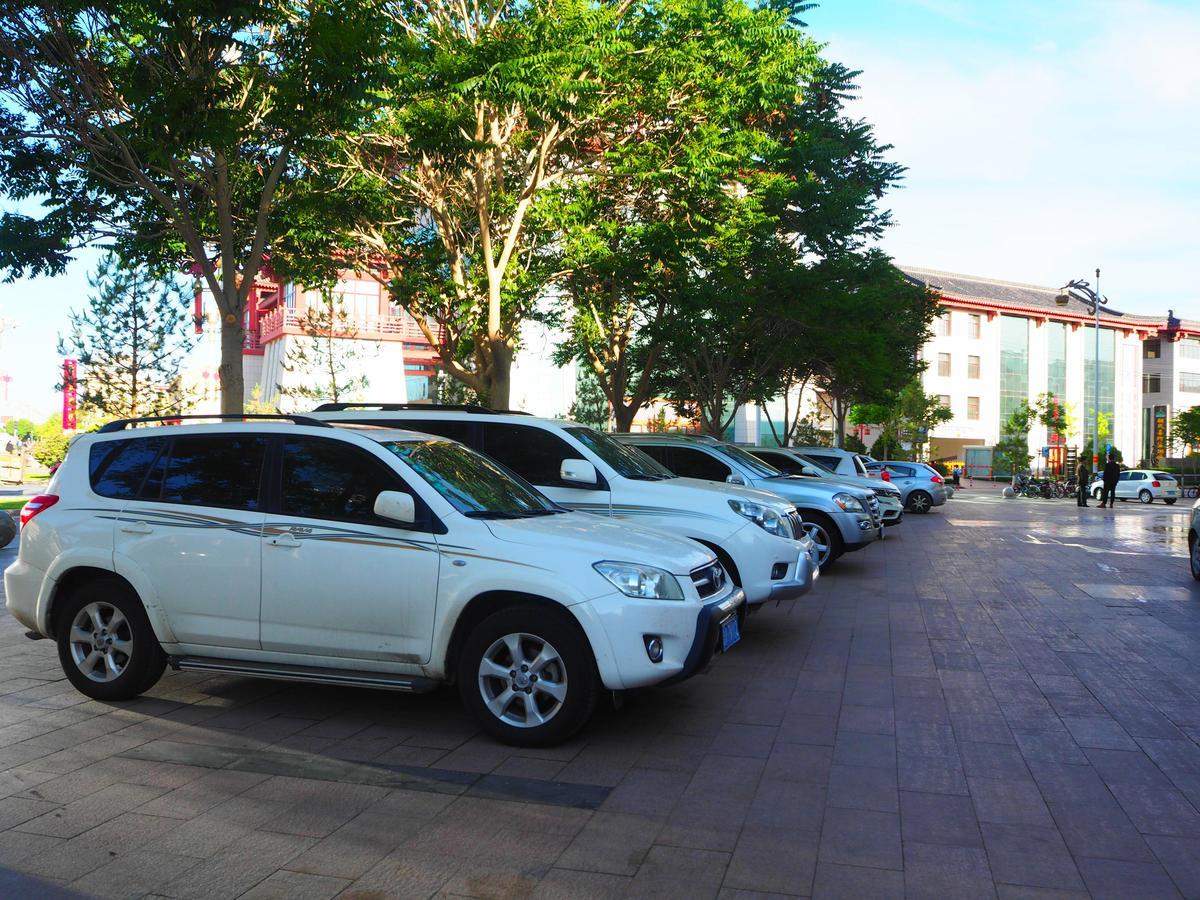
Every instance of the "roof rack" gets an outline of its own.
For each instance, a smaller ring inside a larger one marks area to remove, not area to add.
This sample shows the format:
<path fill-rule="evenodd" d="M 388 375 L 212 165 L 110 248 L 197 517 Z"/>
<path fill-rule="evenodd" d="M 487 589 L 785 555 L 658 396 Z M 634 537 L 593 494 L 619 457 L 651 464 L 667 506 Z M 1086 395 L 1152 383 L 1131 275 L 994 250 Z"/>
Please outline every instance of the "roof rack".
<path fill-rule="evenodd" d="M 141 417 L 115 420 L 104 425 L 99 429 L 97 433 L 110 433 L 122 431 L 132 425 L 155 422 L 172 424 L 188 420 L 228 420 L 235 421 L 258 420 L 280 420 L 289 421 L 299 425 L 322 427 L 332 427 L 329 423 L 303 415 L 271 414 L 255 414 L 241 413 L 239 414 L 196 414 Z"/>
<path fill-rule="evenodd" d="M 471 404 L 396 403 L 344 402 L 328 402 L 318 406 L 313 412 L 336 412 L 358 410 L 397 411 L 454 411 L 475 414 L 496 414 L 529 415 L 525 411 L 492 409 L 481 405 Z"/>

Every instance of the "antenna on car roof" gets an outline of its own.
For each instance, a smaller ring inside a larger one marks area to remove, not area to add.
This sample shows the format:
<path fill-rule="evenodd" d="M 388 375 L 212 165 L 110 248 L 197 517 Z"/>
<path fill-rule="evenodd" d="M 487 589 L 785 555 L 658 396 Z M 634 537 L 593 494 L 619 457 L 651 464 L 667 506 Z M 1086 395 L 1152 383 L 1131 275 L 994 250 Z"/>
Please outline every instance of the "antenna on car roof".
<path fill-rule="evenodd" d="M 132 425 L 155 422 L 166 424 L 173 424 L 197 420 L 244 421 L 249 420 L 276 420 L 289 421 L 295 424 L 320 427 L 332 427 L 329 423 L 303 415 L 273 414 L 254 414 L 238 413 L 236 414 L 196 414 L 140 417 L 115 420 L 104 425 L 99 429 L 97 433 L 109 433 L 122 431 Z"/>
<path fill-rule="evenodd" d="M 475 404 L 390 403 L 346 402 L 328 402 L 318 406 L 313 412 L 336 412 L 358 410 L 399 411 L 455 411 L 476 414 L 497 414 L 530 415 L 522 411 L 510 410 L 498 410 Z"/>

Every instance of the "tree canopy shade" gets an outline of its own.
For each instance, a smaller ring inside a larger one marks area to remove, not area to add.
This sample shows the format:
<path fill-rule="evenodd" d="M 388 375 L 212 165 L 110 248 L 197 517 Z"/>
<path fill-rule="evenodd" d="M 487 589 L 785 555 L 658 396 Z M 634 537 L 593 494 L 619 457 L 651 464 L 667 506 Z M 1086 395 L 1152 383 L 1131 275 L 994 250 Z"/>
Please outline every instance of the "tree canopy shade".
<path fill-rule="evenodd" d="M 61 272 L 77 247 L 95 242 L 117 247 L 125 258 L 165 270 L 191 270 L 213 294 L 222 317 L 220 380 L 223 412 L 240 412 L 243 404 L 243 313 L 255 279 L 267 260 L 278 270 L 291 261 L 327 259 L 330 219 L 347 215 L 355 195 L 333 162 L 345 154 L 345 137 L 372 109 L 389 42 L 375 0 L 111 0 L 0 0 L 0 191 L 27 211 L 0 216 L 0 271 L 8 278 Z"/>

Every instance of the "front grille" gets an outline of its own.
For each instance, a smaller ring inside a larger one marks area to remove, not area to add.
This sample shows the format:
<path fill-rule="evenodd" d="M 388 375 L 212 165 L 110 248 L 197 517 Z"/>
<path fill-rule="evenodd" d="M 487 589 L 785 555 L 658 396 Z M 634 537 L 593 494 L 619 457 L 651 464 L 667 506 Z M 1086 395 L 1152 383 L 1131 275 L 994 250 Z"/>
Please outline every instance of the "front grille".
<path fill-rule="evenodd" d="M 794 510 L 788 514 L 788 520 L 791 526 L 794 538 L 798 539 L 804 536 L 802 517 L 798 511 Z"/>
<path fill-rule="evenodd" d="M 724 588 L 726 580 L 726 573 L 718 561 L 690 572 L 691 579 L 696 588 L 699 595 L 702 599 L 716 595 Z"/>
<path fill-rule="evenodd" d="M 872 493 L 869 498 L 869 508 L 871 517 L 874 524 L 878 527 L 882 522 L 882 517 L 880 509 L 880 505 L 877 497 Z"/>

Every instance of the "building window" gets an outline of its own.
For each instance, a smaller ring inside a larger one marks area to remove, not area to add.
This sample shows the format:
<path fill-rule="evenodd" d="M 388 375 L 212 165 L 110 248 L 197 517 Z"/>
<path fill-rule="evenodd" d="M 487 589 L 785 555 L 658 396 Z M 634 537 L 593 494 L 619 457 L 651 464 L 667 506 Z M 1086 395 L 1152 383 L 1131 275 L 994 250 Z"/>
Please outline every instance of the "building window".
<path fill-rule="evenodd" d="M 1143 359 L 1157 359 L 1161 358 L 1161 342 L 1157 339 L 1144 341 L 1143 346 Z"/>
<path fill-rule="evenodd" d="M 1000 364 L 999 419 L 1000 430 L 1002 435 L 1013 412 L 1029 400 L 1029 320 L 1023 317 L 1001 316 L 1000 321 L 1001 343 Z"/>
<path fill-rule="evenodd" d="M 946 409 L 951 409 L 951 399 L 950 395 L 938 395 L 938 401 L 941 408 Z"/>
<path fill-rule="evenodd" d="M 935 319 L 935 336 L 946 337 L 952 336 L 952 313 L 946 312 Z"/>
<path fill-rule="evenodd" d="M 1067 346 L 1067 327 L 1065 323 L 1048 322 L 1045 326 L 1047 342 L 1047 390 L 1053 397 L 1062 398 L 1066 396 Z"/>
<path fill-rule="evenodd" d="M 1188 338 L 1184 339 L 1179 342 L 1178 356 L 1182 359 L 1193 360 L 1200 360 L 1200 340 Z"/>
<path fill-rule="evenodd" d="M 938 353 L 938 361 L 937 374 L 942 377 L 949 377 L 951 374 L 951 355 L 948 353 Z"/>
<path fill-rule="evenodd" d="M 1200 374 L 1181 372 L 1179 378 L 1179 390 L 1182 392 L 1195 393 L 1200 393 Z"/>
<path fill-rule="evenodd" d="M 1143 380 L 1142 389 L 1144 393 L 1159 393 L 1161 390 L 1161 375 L 1157 374 L 1143 373 Z"/>
<path fill-rule="evenodd" d="M 1115 332 L 1110 329 L 1100 329 L 1100 358 L 1099 412 L 1107 417 L 1109 435 L 1115 434 L 1118 428 L 1114 413 L 1115 405 Z M 1093 422 L 1097 407 L 1095 378 L 1096 362 L 1096 335 L 1094 327 L 1089 327 L 1083 337 L 1085 364 L 1084 407 L 1083 412 L 1088 422 Z"/>
<path fill-rule="evenodd" d="M 294 283 L 288 283 L 284 285 L 283 292 L 284 304 L 287 309 L 296 309 L 296 287 Z"/>
<path fill-rule="evenodd" d="M 980 357 L 972 355 L 968 357 L 968 378 L 973 379 L 980 379 Z"/>
<path fill-rule="evenodd" d="M 982 330 L 982 316 L 979 314 L 969 314 L 968 321 L 969 338 L 974 339 L 980 339 Z"/>
<path fill-rule="evenodd" d="M 967 397 L 967 420 L 979 420 L 980 416 L 980 397 Z"/>

